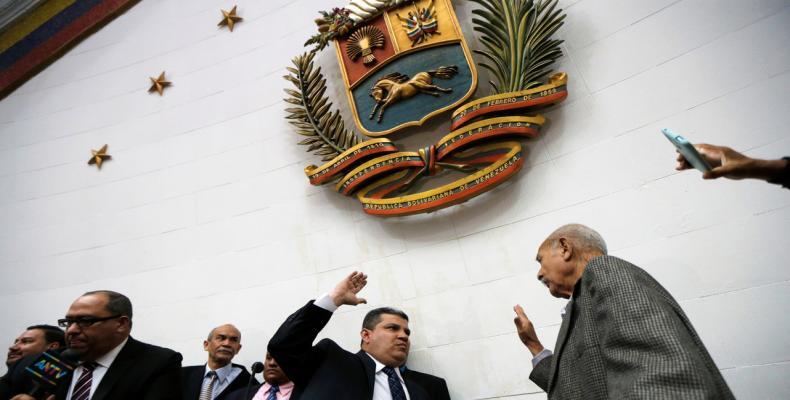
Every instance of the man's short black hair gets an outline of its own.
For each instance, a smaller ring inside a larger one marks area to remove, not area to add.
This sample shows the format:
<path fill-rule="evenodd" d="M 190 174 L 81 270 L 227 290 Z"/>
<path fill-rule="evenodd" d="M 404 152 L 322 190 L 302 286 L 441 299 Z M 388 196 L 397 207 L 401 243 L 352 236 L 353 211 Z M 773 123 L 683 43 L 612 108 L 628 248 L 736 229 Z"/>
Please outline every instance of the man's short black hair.
<path fill-rule="evenodd" d="M 90 291 L 83 294 L 83 296 L 102 294 L 106 295 L 108 298 L 108 302 L 105 309 L 113 315 L 127 316 L 131 322 L 133 314 L 131 301 L 125 295 L 109 290 L 98 290 L 96 291 Z"/>
<path fill-rule="evenodd" d="M 406 313 L 400 310 L 394 308 L 388 307 L 381 307 L 372 310 L 367 313 L 363 320 L 363 328 L 365 329 L 372 330 L 380 323 L 382 314 L 388 314 L 395 315 L 402 318 L 407 321 L 410 321 Z"/>
<path fill-rule="evenodd" d="M 56 326 L 48 325 L 44 324 L 28 326 L 26 330 L 33 330 L 35 329 L 43 331 L 45 336 L 45 340 L 47 344 L 54 343 L 58 343 L 61 347 L 65 347 L 65 336 L 63 330 Z"/>

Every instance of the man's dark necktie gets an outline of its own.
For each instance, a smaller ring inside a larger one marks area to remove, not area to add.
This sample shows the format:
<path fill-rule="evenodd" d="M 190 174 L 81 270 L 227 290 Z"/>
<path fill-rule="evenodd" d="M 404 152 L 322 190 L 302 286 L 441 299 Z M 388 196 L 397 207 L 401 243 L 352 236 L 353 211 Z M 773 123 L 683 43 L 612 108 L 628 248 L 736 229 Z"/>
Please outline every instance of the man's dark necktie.
<path fill-rule="evenodd" d="M 90 394 L 92 382 L 92 373 L 96 366 L 96 364 L 92 362 L 87 362 L 82 364 L 83 370 L 76 384 L 72 393 L 71 400 L 87 400 L 90 398 Z"/>
<path fill-rule="evenodd" d="M 381 370 L 386 373 L 388 377 L 388 381 L 392 398 L 394 400 L 407 400 L 406 394 L 405 394 L 403 386 L 398 376 L 392 367 L 386 367 Z"/>
<path fill-rule="evenodd" d="M 269 394 L 266 400 L 276 400 L 276 395 L 279 391 L 279 386 L 277 385 L 271 385 L 271 387 L 269 393 Z"/>

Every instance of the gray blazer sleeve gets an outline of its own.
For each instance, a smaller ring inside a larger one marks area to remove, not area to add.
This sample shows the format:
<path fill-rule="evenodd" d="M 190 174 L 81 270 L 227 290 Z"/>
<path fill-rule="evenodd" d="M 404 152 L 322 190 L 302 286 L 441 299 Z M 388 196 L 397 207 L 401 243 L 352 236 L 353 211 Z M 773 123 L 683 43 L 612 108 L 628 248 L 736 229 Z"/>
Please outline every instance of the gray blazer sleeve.
<path fill-rule="evenodd" d="M 548 383 L 551 363 L 554 355 L 550 355 L 541 360 L 533 369 L 529 377 L 529 379 L 535 383 L 542 389 L 546 392 L 548 392 Z"/>
<path fill-rule="evenodd" d="M 677 304 L 668 294 L 655 287 L 646 276 L 616 265 L 602 265 L 589 269 L 587 279 L 582 280 L 583 290 L 590 294 L 594 322 L 593 327 L 597 334 L 606 376 L 606 386 L 609 398 L 643 398 L 660 393 L 667 398 L 720 398 L 713 373 L 718 374 L 718 370 L 710 371 L 703 357 L 708 353 L 698 346 L 695 333 Z"/>

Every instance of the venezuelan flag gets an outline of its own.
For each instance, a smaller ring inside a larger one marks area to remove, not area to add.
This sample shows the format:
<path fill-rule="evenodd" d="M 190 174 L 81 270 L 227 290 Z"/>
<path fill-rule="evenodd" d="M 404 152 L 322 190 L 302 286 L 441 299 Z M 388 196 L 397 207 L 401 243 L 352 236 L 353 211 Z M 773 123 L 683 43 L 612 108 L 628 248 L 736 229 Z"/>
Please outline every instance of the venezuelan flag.
<path fill-rule="evenodd" d="M 140 0 L 46 0 L 30 12 L 10 24 L 0 35 L 0 98 L 4 97 L 31 77 L 62 55 L 75 44 L 95 31 Z"/>

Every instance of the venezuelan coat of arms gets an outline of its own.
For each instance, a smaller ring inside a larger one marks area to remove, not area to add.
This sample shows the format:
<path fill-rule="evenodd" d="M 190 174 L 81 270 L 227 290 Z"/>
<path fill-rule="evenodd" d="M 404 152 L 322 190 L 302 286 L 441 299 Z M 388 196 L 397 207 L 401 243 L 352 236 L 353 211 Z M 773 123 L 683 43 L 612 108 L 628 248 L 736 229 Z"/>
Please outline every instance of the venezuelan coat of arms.
<path fill-rule="evenodd" d="M 478 84 L 477 68 L 450 0 L 353 0 L 344 7 L 322 12 L 317 20 L 318 32 L 305 43 L 313 48 L 295 58 L 286 78 L 294 84 L 294 89 L 287 89 L 287 118 L 304 138 L 300 143 L 322 158 L 325 164 L 307 166 L 304 171 L 312 185 L 333 183 L 339 193 L 359 199 L 366 213 L 379 216 L 400 216 L 434 211 L 466 201 L 495 187 L 517 173 L 524 163 L 521 140 L 537 137 L 546 119 L 538 112 L 567 98 L 567 76 L 563 73 L 552 73 L 551 65 L 562 55 L 560 41 L 551 37 L 562 24 L 565 16 L 556 6 L 557 0 L 469 0 L 481 7 L 472 10 L 474 30 L 478 33 L 482 49 L 473 51 L 482 59 L 479 65 L 490 73 L 492 95 L 472 100 Z M 335 51 L 353 120 L 359 134 L 345 126 L 339 110 L 334 109 L 327 95 L 326 79 L 315 62 L 315 54 L 331 45 Z M 450 114 L 450 131 L 439 140 L 414 151 L 402 150 L 386 136 L 410 127 L 418 127 L 431 118 Z M 449 183 L 423 190 L 415 183 L 437 175 L 446 170 L 460 171 L 464 176 Z"/>

